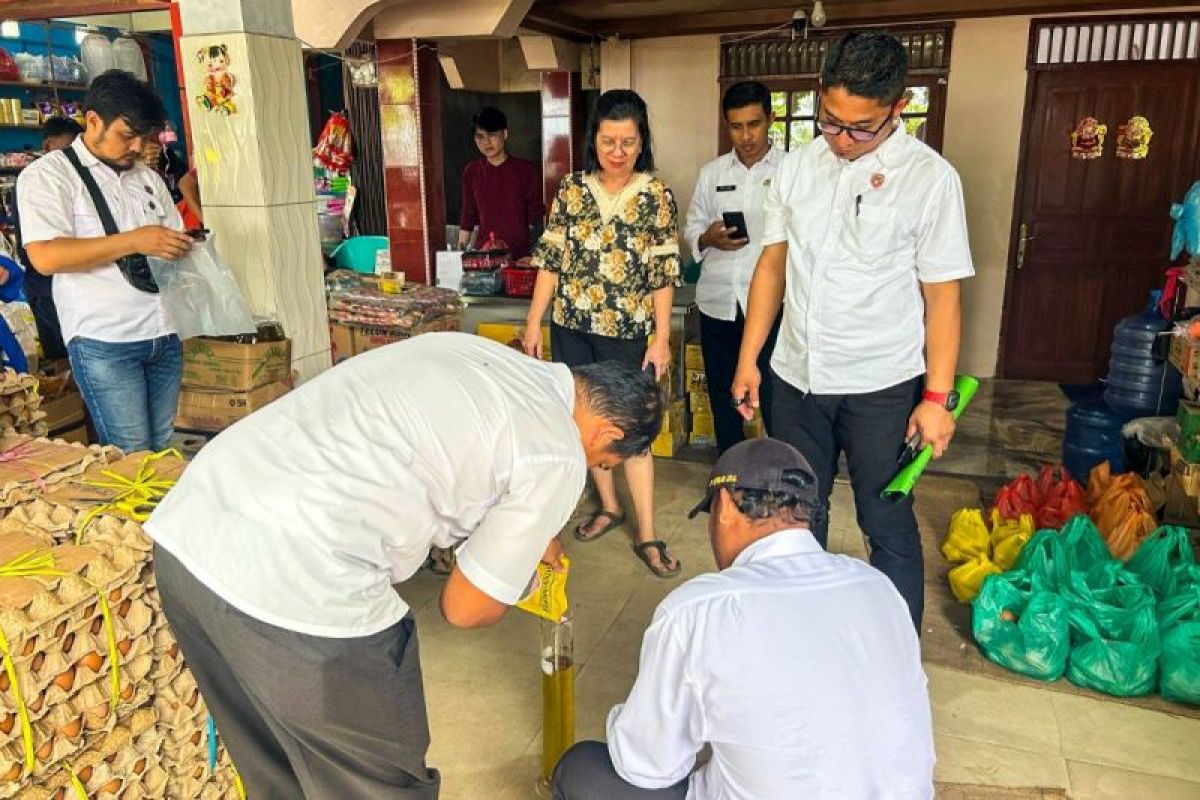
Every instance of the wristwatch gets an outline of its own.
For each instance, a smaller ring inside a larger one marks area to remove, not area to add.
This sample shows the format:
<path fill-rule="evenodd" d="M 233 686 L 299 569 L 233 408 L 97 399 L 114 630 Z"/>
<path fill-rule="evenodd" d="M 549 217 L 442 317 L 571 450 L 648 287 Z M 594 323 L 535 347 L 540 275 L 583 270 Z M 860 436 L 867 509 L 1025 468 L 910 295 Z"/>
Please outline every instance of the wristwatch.
<path fill-rule="evenodd" d="M 922 398 L 924 401 L 931 402 L 942 406 L 948 411 L 952 412 L 958 407 L 960 396 L 956 390 L 952 389 L 947 392 L 935 392 L 928 390 L 924 390 Z"/>

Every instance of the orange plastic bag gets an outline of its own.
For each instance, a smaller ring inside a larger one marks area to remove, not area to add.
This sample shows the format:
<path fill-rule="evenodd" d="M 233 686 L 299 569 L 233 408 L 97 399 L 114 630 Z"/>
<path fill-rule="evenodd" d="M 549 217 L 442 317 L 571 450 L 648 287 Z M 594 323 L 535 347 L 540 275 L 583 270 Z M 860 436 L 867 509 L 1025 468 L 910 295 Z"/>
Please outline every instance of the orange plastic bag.
<path fill-rule="evenodd" d="M 1106 463 L 1094 468 L 1089 480 L 1088 497 L 1090 504 L 1090 515 L 1113 556 L 1124 561 L 1129 559 L 1141 544 L 1157 527 L 1151 501 L 1141 477 L 1133 473 L 1112 476 Z"/>
<path fill-rule="evenodd" d="M 956 563 L 966 562 L 977 556 L 987 554 L 989 546 L 989 532 L 983 518 L 981 509 L 964 508 L 954 513 L 951 519 L 948 534 L 941 546 L 941 552 L 947 560 Z"/>

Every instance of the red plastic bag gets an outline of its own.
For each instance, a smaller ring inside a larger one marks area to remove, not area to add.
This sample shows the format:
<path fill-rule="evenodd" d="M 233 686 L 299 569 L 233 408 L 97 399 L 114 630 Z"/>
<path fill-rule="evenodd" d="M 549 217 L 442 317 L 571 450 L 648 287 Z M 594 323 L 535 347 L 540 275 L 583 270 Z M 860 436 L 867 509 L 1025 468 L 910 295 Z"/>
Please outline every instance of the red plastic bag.
<path fill-rule="evenodd" d="M 1035 515 L 1040 503 L 1038 488 L 1032 477 L 1027 474 L 1022 474 L 1001 488 L 997 494 L 994 504 L 994 509 L 1002 519 L 1019 519 L 1023 514 Z"/>
<path fill-rule="evenodd" d="M 21 76 L 15 60 L 7 50 L 0 48 L 0 80 L 5 81 L 19 81 Z"/>
<path fill-rule="evenodd" d="M 1040 472 L 1036 484 L 1041 497 L 1041 502 L 1035 514 L 1036 525 L 1040 529 L 1051 528 L 1058 529 L 1064 526 L 1072 517 L 1086 512 L 1086 497 L 1082 486 L 1073 479 L 1065 467 L 1046 465 Z"/>

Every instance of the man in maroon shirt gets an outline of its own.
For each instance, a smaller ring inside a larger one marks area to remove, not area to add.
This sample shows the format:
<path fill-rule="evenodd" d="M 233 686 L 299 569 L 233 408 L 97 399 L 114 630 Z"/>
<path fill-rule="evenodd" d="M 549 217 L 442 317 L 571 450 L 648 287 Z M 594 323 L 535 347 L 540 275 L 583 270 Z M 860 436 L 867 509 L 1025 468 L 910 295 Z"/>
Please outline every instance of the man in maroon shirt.
<path fill-rule="evenodd" d="M 499 109 L 484 106 L 472 117 L 472 129 L 475 143 L 483 157 L 471 162 L 464 168 L 461 181 L 462 199 L 459 245 L 465 248 L 475 227 L 479 227 L 477 244 L 481 245 L 492 235 L 506 243 L 515 259 L 530 255 L 533 240 L 532 229 L 542 226 L 545 214 L 540 176 L 537 167 L 529 161 L 509 155 L 505 150 L 508 134 L 506 117 Z"/>

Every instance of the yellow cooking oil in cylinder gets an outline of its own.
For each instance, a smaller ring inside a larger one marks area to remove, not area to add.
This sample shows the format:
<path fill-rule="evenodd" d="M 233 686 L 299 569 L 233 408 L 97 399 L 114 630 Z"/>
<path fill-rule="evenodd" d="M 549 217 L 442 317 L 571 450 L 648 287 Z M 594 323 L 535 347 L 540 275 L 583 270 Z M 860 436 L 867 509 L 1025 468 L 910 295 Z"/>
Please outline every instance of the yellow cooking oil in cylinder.
<path fill-rule="evenodd" d="M 548 786 L 559 759 L 575 743 L 575 667 L 573 655 L 573 623 L 569 616 L 558 622 L 543 619 L 541 631 L 542 709 L 543 718 L 542 737 L 542 781 Z"/>

